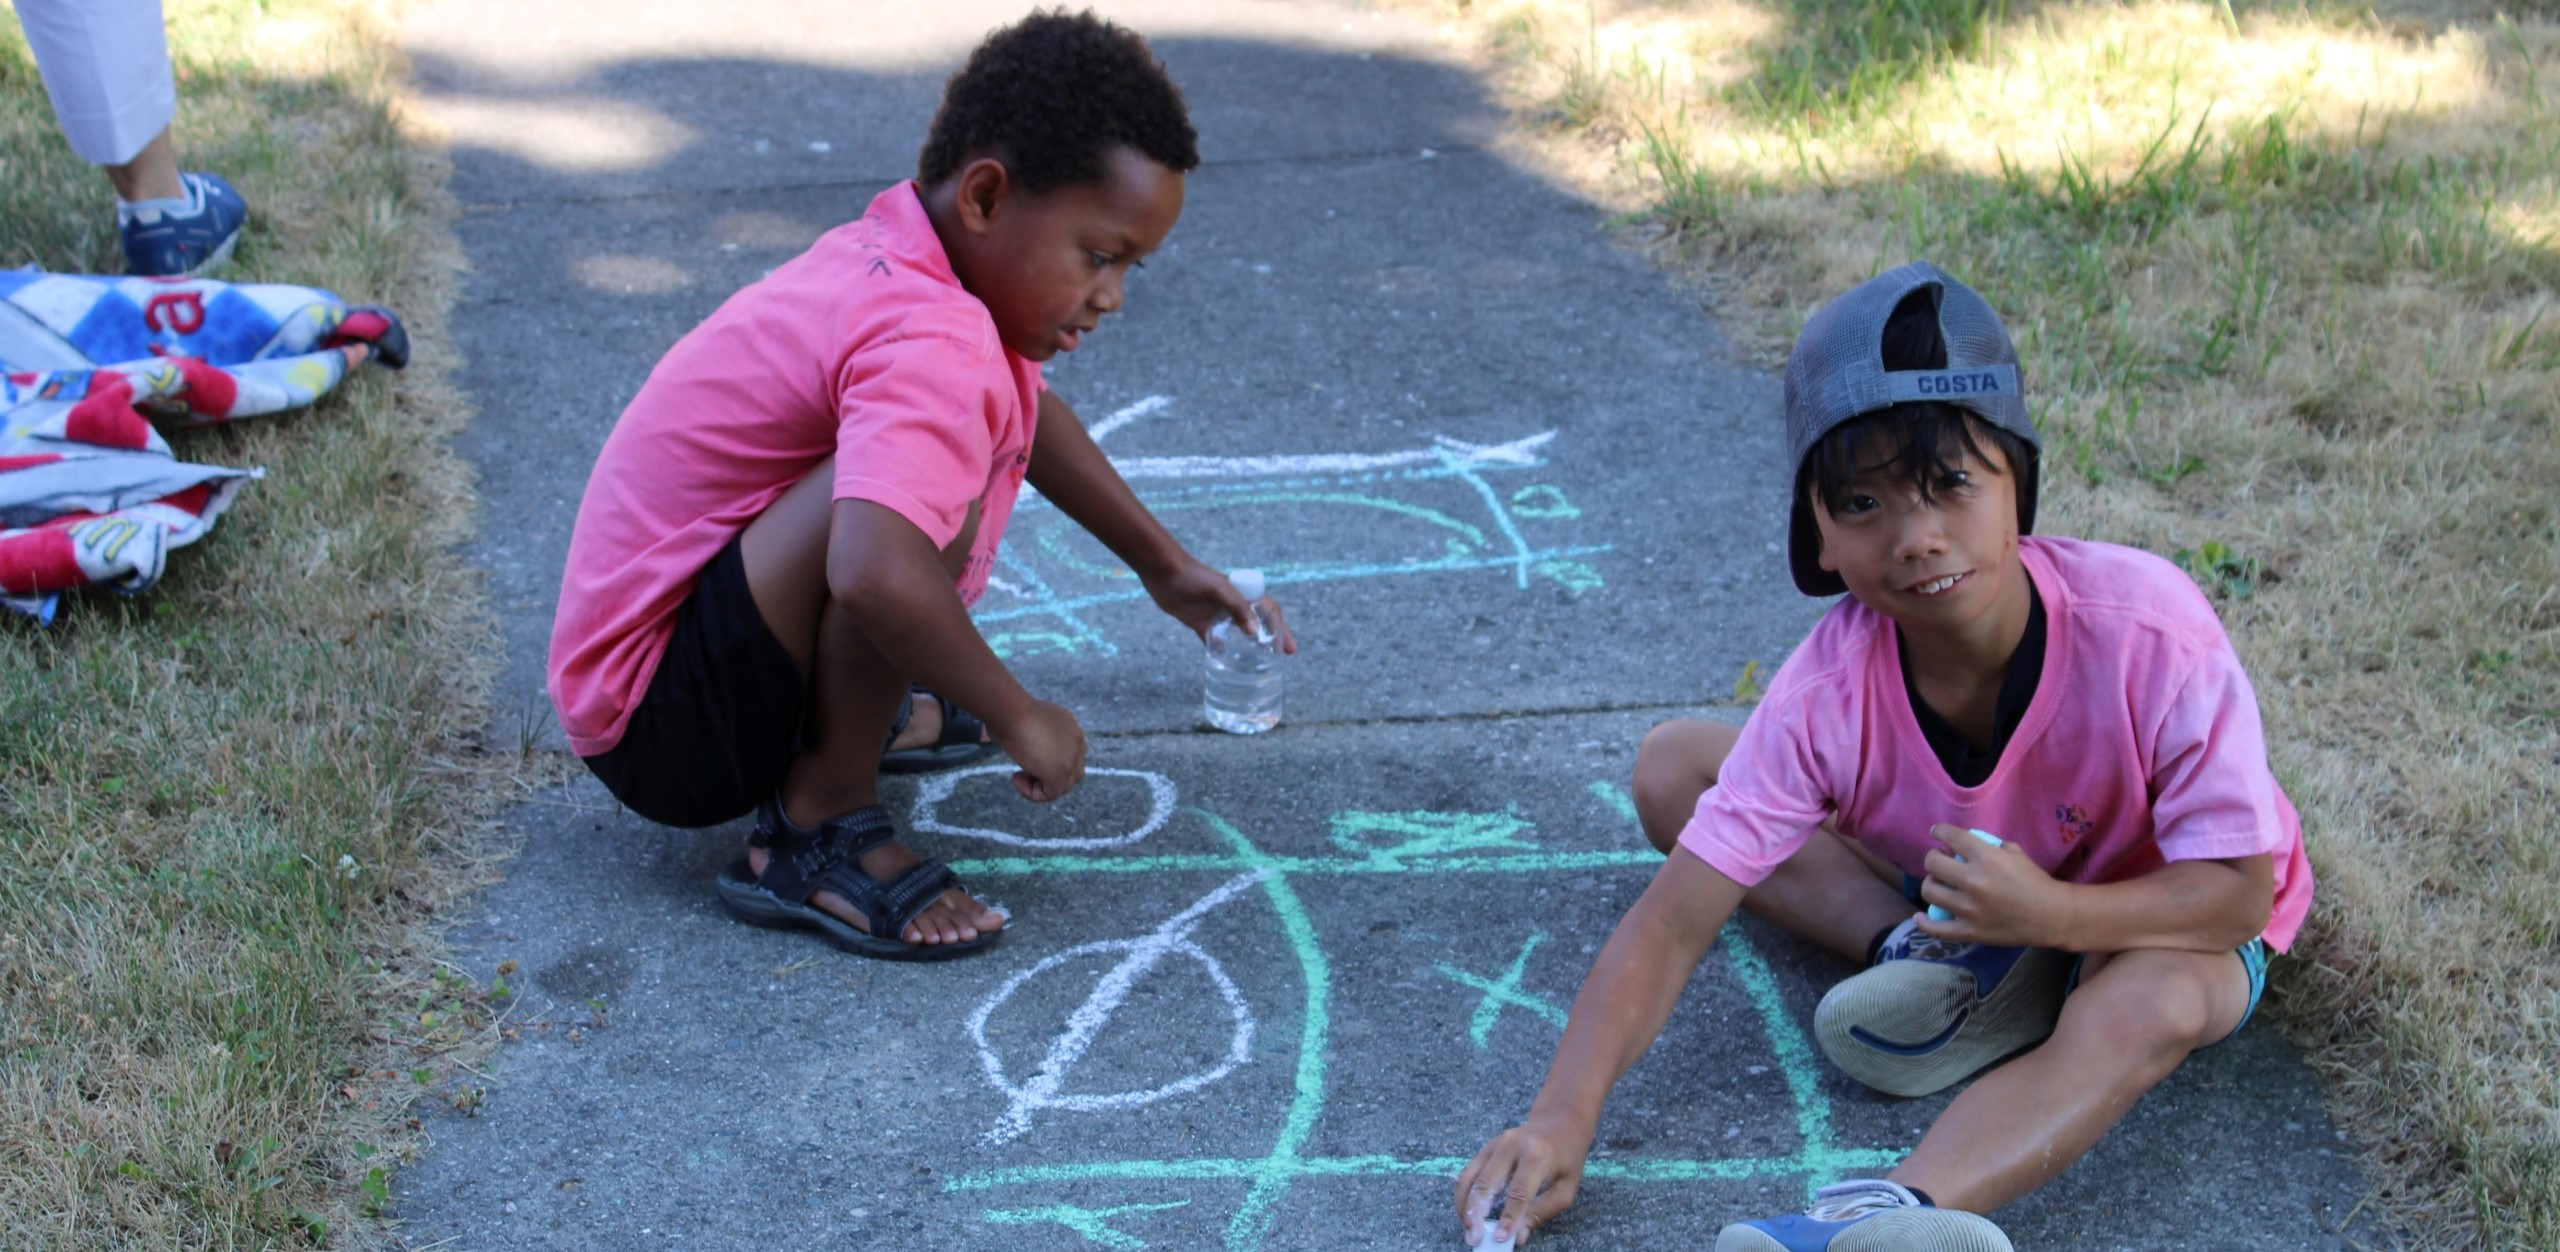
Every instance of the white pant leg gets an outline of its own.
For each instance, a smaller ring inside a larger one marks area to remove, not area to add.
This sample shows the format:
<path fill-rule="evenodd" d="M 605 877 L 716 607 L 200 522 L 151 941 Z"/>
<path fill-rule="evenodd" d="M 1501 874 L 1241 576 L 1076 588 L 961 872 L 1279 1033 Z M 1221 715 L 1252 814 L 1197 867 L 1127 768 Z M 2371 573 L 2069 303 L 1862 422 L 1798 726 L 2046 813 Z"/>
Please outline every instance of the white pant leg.
<path fill-rule="evenodd" d="M 15 0 L 15 9 L 54 106 L 59 125 L 76 154 L 95 165 L 108 166 L 126 164 L 170 124 L 177 103 L 160 0 Z"/>

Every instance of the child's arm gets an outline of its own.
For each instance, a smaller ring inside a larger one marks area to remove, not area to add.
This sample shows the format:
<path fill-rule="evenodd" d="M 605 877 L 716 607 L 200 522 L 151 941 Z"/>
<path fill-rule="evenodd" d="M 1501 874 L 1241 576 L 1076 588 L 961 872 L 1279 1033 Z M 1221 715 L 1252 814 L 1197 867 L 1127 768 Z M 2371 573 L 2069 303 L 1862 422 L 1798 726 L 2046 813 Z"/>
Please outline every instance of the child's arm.
<path fill-rule="evenodd" d="M 869 641 L 902 672 L 983 718 L 994 741 L 1020 766 L 1013 783 L 1026 799 L 1055 800 L 1074 788 L 1084 772 L 1085 742 L 1081 728 L 1065 708 L 1032 697 L 988 647 L 953 588 L 951 577 L 928 536 L 896 511 L 868 500 L 843 499 L 833 505 L 826 571 L 830 595 L 851 615 Z"/>
<path fill-rule="evenodd" d="M 1473 1240 L 1497 1193 L 1503 1198 L 1504 1224 L 1515 1242 L 1568 1207 L 1574 1198 L 1603 1104 L 1614 1083 L 1651 1046 L 1695 969 L 1747 890 L 1685 849 L 1675 848 L 1647 890 L 1619 923 L 1584 982 L 1542 1089 L 1523 1124 L 1499 1136 L 1479 1151 L 1457 1179 L 1456 1200 L 1461 1220 Z"/>
<path fill-rule="evenodd" d="M 1221 572 L 1194 558 L 1140 502 L 1067 405 L 1052 392 L 1041 393 L 1033 456 L 1027 476 L 1031 484 L 1071 519 L 1082 525 L 1137 574 L 1158 606 L 1197 633 L 1204 633 L 1222 616 L 1249 632 L 1256 629 L 1247 605 Z M 1294 639 L 1273 605 L 1284 652 L 1295 653 Z"/>
<path fill-rule="evenodd" d="M 1932 827 L 1943 848 L 1928 854 L 1922 899 L 1951 913 L 1950 921 L 1921 920 L 1920 929 L 1950 941 L 2108 953 L 2144 949 L 2225 952 L 2259 935 L 2266 926 L 2273 904 L 2273 867 L 2271 856 L 2177 861 L 2137 878 L 2106 884 L 2074 884 L 2053 879 L 2013 844 L 1987 848 L 1955 826 Z"/>

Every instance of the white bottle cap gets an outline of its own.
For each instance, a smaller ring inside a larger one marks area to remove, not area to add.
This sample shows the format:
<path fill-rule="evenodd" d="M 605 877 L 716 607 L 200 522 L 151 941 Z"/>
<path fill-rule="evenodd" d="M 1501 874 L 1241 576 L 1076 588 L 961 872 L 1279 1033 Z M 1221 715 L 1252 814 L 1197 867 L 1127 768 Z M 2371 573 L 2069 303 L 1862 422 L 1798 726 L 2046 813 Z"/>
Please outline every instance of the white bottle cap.
<path fill-rule="evenodd" d="M 1259 600 L 1266 592 L 1266 579 L 1262 572 L 1256 569 L 1237 569 L 1229 572 L 1229 580 L 1238 592 L 1249 601 Z"/>

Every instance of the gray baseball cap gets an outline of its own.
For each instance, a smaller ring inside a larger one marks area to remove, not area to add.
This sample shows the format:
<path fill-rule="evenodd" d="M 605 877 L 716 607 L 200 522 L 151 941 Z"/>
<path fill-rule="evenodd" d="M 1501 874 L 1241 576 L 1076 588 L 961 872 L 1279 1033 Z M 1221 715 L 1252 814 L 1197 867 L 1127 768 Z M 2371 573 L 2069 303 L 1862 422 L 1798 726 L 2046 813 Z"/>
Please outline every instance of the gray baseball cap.
<path fill-rule="evenodd" d="M 1885 272 L 1826 303 L 1808 322 L 1789 353 L 1784 395 L 1791 496 L 1787 554 L 1795 584 L 1807 596 L 1839 595 L 1847 589 L 1839 576 L 1819 567 L 1819 535 L 1807 499 L 1794 489 L 1808 455 L 1825 436 L 1842 424 L 1904 402 L 1935 402 L 1960 407 L 2040 451 L 2040 441 L 2027 411 L 2017 353 L 2002 320 L 1982 296 L 1934 265 L 1922 260 Z M 1929 296 L 1947 354 L 1944 369 L 1888 370 L 1882 360 L 1883 334 L 1895 310 L 1915 292 Z M 2031 533 L 2036 495 L 2035 465 L 2016 467 L 2020 533 Z"/>

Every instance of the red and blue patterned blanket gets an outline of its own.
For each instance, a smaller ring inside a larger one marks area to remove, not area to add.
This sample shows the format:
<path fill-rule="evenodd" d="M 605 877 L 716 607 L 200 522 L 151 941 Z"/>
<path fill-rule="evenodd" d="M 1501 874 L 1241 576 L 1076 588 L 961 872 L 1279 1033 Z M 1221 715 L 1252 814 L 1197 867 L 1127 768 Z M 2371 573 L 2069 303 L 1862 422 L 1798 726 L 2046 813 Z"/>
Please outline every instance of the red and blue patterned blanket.
<path fill-rule="evenodd" d="M 188 463 L 175 457 L 152 419 L 178 427 L 213 424 L 309 405 L 370 359 L 396 369 L 406 364 L 408 344 L 397 317 L 384 308 L 350 306 L 325 290 L 281 285 L 131 278 L 0 271 L 0 604 L 50 622 L 63 591 L 95 583 L 129 595 L 147 589 L 163 574 L 168 553 L 203 536 L 241 488 L 263 471 Z"/>

